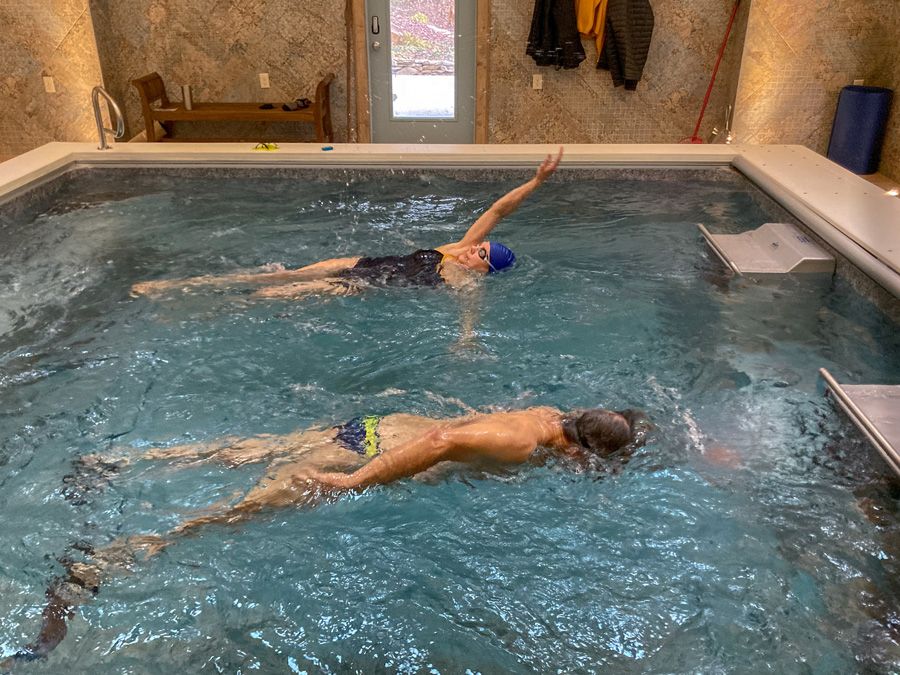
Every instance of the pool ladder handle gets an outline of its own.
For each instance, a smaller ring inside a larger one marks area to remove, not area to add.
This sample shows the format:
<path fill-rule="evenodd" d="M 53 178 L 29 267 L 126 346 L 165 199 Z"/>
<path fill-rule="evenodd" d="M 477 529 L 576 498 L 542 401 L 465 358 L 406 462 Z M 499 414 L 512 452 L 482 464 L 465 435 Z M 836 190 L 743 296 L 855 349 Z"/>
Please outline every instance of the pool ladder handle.
<path fill-rule="evenodd" d="M 106 132 L 113 133 L 115 140 L 124 137 L 124 119 L 120 107 L 103 87 L 98 85 L 93 88 L 92 93 L 92 105 L 98 132 L 100 145 L 98 147 L 99 150 L 106 150 L 110 148 L 106 138 Z M 100 99 L 101 95 L 107 102 L 107 106 L 111 117 L 114 115 L 116 119 L 116 130 L 105 128 L 103 124 L 100 107 Z"/>

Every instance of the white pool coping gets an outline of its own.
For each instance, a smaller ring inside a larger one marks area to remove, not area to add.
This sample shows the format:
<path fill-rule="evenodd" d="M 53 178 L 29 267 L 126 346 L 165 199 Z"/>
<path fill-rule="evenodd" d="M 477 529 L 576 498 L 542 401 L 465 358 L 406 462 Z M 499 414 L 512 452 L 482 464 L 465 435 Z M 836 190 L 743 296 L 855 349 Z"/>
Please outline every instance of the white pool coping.
<path fill-rule="evenodd" d="M 562 168 L 683 168 L 733 165 L 851 262 L 895 296 L 900 299 L 900 200 L 803 146 L 677 145 L 566 145 Z M 251 143 L 142 143 L 120 144 L 105 152 L 88 143 L 51 143 L 0 164 L 0 202 L 75 166 L 236 167 L 310 167 L 314 168 L 383 167 L 442 167 L 497 168 L 535 166 L 542 157 L 556 149 L 557 145 L 467 145 L 335 144 L 327 146 L 311 143 L 282 143 L 276 151 L 254 151 Z"/>

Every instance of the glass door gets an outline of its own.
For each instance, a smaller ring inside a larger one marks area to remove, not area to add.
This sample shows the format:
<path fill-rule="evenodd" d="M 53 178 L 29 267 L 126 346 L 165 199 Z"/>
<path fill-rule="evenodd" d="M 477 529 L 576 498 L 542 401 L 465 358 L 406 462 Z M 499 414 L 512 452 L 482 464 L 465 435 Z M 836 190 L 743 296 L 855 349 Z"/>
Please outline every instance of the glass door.
<path fill-rule="evenodd" d="M 470 143 L 474 142 L 476 4 L 474 0 L 367 0 L 367 38 L 369 54 L 369 85 L 373 142 L 408 143 Z"/>

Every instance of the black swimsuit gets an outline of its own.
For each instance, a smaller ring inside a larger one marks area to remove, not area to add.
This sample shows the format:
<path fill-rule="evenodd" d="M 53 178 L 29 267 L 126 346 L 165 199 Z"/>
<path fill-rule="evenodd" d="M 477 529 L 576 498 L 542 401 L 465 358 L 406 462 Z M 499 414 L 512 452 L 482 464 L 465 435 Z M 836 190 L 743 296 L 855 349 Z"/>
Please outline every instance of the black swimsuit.
<path fill-rule="evenodd" d="M 422 249 L 405 256 L 363 257 L 352 268 L 342 271 L 338 276 L 346 279 L 363 281 L 373 285 L 385 287 L 436 286 L 445 283 L 439 272 L 443 254 L 436 250 Z"/>

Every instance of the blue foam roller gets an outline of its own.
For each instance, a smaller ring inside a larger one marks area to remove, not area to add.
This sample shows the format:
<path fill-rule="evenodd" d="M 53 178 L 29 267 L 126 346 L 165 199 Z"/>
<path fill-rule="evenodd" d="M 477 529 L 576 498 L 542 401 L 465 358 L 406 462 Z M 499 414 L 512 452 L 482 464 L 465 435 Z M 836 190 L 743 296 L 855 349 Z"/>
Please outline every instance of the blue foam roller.
<path fill-rule="evenodd" d="M 887 88 L 854 85 L 844 87 L 840 94 L 827 154 L 828 158 L 857 174 L 868 174 L 877 172 L 880 160 L 881 150 L 893 92 Z"/>

